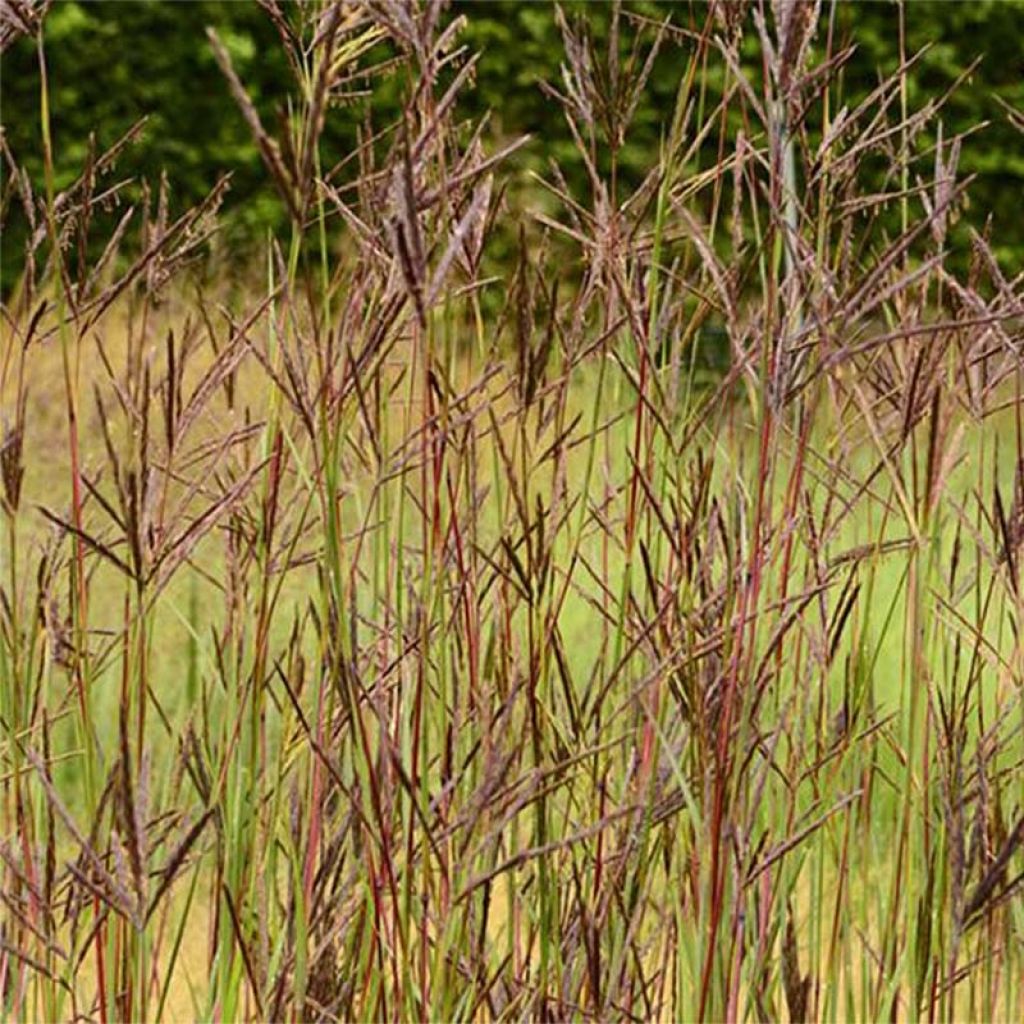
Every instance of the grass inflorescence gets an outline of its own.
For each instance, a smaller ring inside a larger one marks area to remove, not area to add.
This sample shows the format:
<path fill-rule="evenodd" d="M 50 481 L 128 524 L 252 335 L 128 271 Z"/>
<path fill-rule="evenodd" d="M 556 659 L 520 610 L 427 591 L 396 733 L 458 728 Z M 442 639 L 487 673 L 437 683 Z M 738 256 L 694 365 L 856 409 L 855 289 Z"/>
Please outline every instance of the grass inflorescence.
<path fill-rule="evenodd" d="M 115 164 L 136 128 L 59 192 L 54 181 L 44 8 L 18 0 L 0 37 L 37 36 L 46 182 L 32 182 L 6 148 L 5 212 L 16 203 L 31 226 L 21 284 L 4 309 L 0 633 L 0 994 L 4 1019 L 43 1020 L 658 1020 L 1021 1019 L 1024 1015 L 1024 804 L 1022 800 L 1024 476 L 1022 282 L 973 234 L 964 274 L 951 269 L 952 231 L 971 184 L 956 175 L 963 139 L 942 134 L 942 96 L 913 108 L 906 85 L 913 55 L 856 102 L 844 99 L 845 47 L 833 36 L 828 4 L 714 2 L 682 25 L 615 8 L 607 47 L 562 12 L 564 76 L 543 86 L 572 129 L 587 186 L 574 192 L 557 164 L 510 193 L 504 158 L 544 140 L 500 139 L 458 117 L 475 59 L 459 45 L 461 22 L 437 3 L 266 3 L 295 77 L 279 124 L 262 119 L 216 32 L 207 40 L 292 222 L 240 288 L 200 273 L 227 179 L 197 208 L 173 215 L 166 181 L 129 206 Z M 654 62 L 669 53 L 679 69 L 679 95 L 642 181 L 619 171 Z M 326 118 L 349 115 L 383 75 L 406 90 L 399 123 L 365 123 L 357 151 L 328 167 L 320 144 Z"/>

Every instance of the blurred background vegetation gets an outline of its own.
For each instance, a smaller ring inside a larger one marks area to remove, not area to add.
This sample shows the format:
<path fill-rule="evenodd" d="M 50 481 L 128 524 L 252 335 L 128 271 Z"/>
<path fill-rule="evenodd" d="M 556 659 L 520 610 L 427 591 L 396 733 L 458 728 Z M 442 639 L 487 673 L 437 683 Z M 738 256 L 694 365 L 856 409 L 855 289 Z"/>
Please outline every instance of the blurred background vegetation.
<path fill-rule="evenodd" d="M 102 152 L 142 116 L 148 119 L 143 137 L 119 160 L 120 177 L 135 180 L 125 197 L 138 199 L 144 179 L 155 184 L 166 172 L 173 213 L 201 199 L 223 172 L 233 175 L 220 244 L 221 258 L 240 262 L 252 255 L 252 243 L 284 225 L 286 217 L 272 191 L 251 136 L 214 61 L 204 29 L 215 26 L 263 117 L 272 124 L 287 109 L 285 57 L 272 23 L 255 0 L 132 0 L 108 4 L 65 0 L 51 9 L 45 31 L 58 188 L 73 181 L 86 162 L 91 133 Z M 1018 213 L 1024 186 L 1024 159 L 1002 103 L 1024 110 L 1024 3 L 1019 0 L 906 0 L 906 53 L 927 49 L 910 73 L 910 108 L 942 95 L 980 57 L 970 81 L 952 95 L 942 117 L 945 138 L 977 127 L 965 146 L 960 171 L 977 176 L 962 224 L 982 230 L 991 216 L 995 250 L 1013 272 L 1024 249 L 1024 220 Z M 490 110 L 493 135 L 510 137 L 529 132 L 535 139 L 511 159 L 513 191 L 531 188 L 529 171 L 544 171 L 543 160 L 558 159 L 571 185 L 583 187 L 584 176 L 559 108 L 539 89 L 539 81 L 557 82 L 564 50 L 553 4 L 494 0 L 487 3 L 455 2 L 451 9 L 468 17 L 462 43 L 482 52 L 474 90 L 462 113 L 471 118 Z M 857 46 L 843 76 L 844 103 L 853 104 L 899 65 L 899 6 L 892 0 L 826 3 L 836 44 Z M 26 168 L 40 193 L 43 180 L 39 124 L 40 77 L 34 42 L 24 37 L 3 56 L 0 107 L 6 142 L 15 161 Z M 622 173 L 635 181 L 655 161 L 664 119 L 672 109 L 681 63 L 676 49 L 666 45 L 661 52 L 622 159 Z M 326 158 L 340 160 L 354 148 L 359 125 L 366 125 L 371 101 L 373 126 L 381 128 L 397 115 L 406 80 L 403 71 L 374 85 L 373 98 L 356 98 L 328 118 Z M 640 0 L 625 5 L 628 14 L 699 31 L 708 13 L 703 3 Z M 24 218 L 11 208 L 0 257 L 0 283 L 5 296 L 15 283 L 23 261 Z M 606 43 L 610 8 L 606 3 L 564 3 L 568 15 L 582 15 L 596 44 Z M 721 70 L 708 66 L 704 103 L 714 104 Z M 750 66 L 757 62 L 756 33 L 747 33 Z"/>

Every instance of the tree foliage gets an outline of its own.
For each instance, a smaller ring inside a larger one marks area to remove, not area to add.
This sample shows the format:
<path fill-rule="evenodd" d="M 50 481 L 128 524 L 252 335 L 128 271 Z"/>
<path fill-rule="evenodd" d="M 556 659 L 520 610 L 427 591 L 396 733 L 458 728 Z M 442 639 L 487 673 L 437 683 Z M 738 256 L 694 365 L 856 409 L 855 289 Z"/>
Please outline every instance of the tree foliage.
<path fill-rule="evenodd" d="M 288 72 L 271 21 L 256 2 L 145 0 L 110 4 L 66 0 L 50 10 L 45 31 L 58 189 L 82 172 L 92 134 L 102 150 L 142 117 L 148 119 L 143 137 L 123 156 L 119 170 L 137 184 L 167 176 L 173 208 L 196 202 L 224 172 L 232 174 L 224 248 L 229 254 L 245 253 L 251 241 L 284 224 L 284 213 L 267 186 L 258 151 L 213 58 L 204 29 L 215 27 L 262 115 L 271 120 L 287 116 L 279 86 Z M 1015 260 L 1024 246 L 1024 222 L 1015 214 L 1024 185 L 1024 159 L 1003 105 L 1024 110 L 1024 54 L 1018 41 L 1024 18 L 1023 0 L 974 0 L 962 3 L 910 0 L 904 6 L 906 54 L 920 54 L 908 77 L 908 102 L 912 107 L 944 94 L 978 60 L 977 67 L 951 96 L 943 113 L 944 136 L 975 130 L 963 151 L 960 171 L 977 176 L 965 222 L 982 231 L 990 216 L 997 226 L 994 243 L 1001 258 Z M 496 133 L 509 136 L 530 133 L 537 140 L 514 158 L 524 188 L 531 170 L 544 170 L 541 155 L 561 161 L 568 176 L 583 174 L 560 112 L 539 87 L 542 81 L 558 84 L 564 48 L 554 4 L 501 0 L 484 4 L 457 0 L 450 10 L 468 20 L 462 42 L 481 53 L 465 114 L 475 116 L 489 109 Z M 826 2 L 827 19 L 835 38 L 857 46 L 845 69 L 843 103 L 853 104 L 900 63 L 900 9 L 896 2 Z M 25 37 L 3 56 L 2 115 L 6 144 L 42 190 L 39 124 L 40 75 L 34 42 Z M 653 163 L 678 84 L 678 55 L 668 46 L 660 53 L 622 156 L 623 174 L 637 178 Z M 329 116 L 326 156 L 341 159 L 353 149 L 370 107 L 378 128 L 396 117 L 407 84 L 400 74 L 376 81 L 373 97 L 354 100 Z M 695 32 L 703 29 L 709 10 L 705 4 L 639 0 L 625 5 L 626 15 Z M 562 5 L 567 17 L 581 19 L 596 46 L 607 46 L 610 4 L 573 2 Z M 19 230 L 15 223 L 4 241 L 0 270 L 5 293 L 21 260 Z M 700 94 L 709 110 L 717 99 L 715 71 L 710 67 Z M 756 44 L 745 56 L 752 74 L 758 74 Z"/>

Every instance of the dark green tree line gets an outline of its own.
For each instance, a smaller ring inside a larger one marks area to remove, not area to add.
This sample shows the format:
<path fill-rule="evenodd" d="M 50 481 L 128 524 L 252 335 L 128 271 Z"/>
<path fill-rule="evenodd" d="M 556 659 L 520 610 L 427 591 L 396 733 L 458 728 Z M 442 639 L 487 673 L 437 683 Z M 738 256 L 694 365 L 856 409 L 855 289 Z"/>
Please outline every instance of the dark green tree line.
<path fill-rule="evenodd" d="M 255 0 L 131 0 L 116 2 L 57 2 L 46 19 L 45 35 L 58 189 L 82 171 L 92 134 L 101 150 L 141 117 L 147 118 L 144 134 L 119 160 L 119 176 L 137 182 L 125 195 L 137 197 L 142 179 L 155 183 L 166 172 L 173 208 L 183 207 L 200 199 L 222 173 L 232 173 L 232 185 L 225 209 L 224 247 L 229 256 L 246 256 L 251 242 L 284 223 L 284 214 L 267 182 L 258 151 L 215 62 L 204 30 L 214 26 L 263 116 L 273 123 L 284 110 L 285 61 L 271 21 Z M 924 50 L 909 77 L 909 103 L 915 105 L 942 94 L 980 57 L 972 76 L 950 98 L 942 116 L 945 137 L 982 125 L 964 147 L 960 173 L 977 175 L 964 222 L 981 230 L 991 216 L 997 253 L 1017 262 L 1024 247 L 1024 223 L 1018 215 L 1019 197 L 1024 190 L 1024 156 L 1003 104 L 1024 110 L 1024 4 L 1018 0 L 907 0 L 904 9 L 907 54 Z M 564 50 L 553 4 L 503 0 L 486 3 L 459 1 L 451 9 L 468 20 L 461 42 L 482 53 L 466 116 L 489 110 L 496 135 L 532 134 L 534 141 L 515 156 L 511 171 L 544 170 L 551 158 L 564 162 L 568 174 L 582 174 L 562 114 L 538 86 L 541 81 L 557 82 Z M 899 7 L 894 1 L 825 3 L 836 39 L 857 45 L 843 77 L 850 103 L 899 64 Z M 35 41 L 23 37 L 3 56 L 0 71 L 0 111 L 7 148 L 41 191 L 43 178 L 39 120 L 40 80 Z M 678 57 L 663 47 L 622 157 L 623 174 L 638 178 L 654 158 L 678 82 Z M 398 111 L 404 84 L 400 74 L 376 80 L 373 98 L 354 99 L 328 117 L 327 158 L 339 159 L 351 151 L 371 103 L 375 125 L 384 125 Z M 643 0 L 624 5 L 625 15 L 700 31 L 709 11 L 704 3 Z M 13 210 L 3 242 L 1 273 L 4 292 L 12 286 L 22 262 L 23 228 Z M 610 4 L 571 2 L 563 6 L 569 17 L 581 17 L 597 45 L 606 45 Z M 705 101 L 713 103 L 719 70 L 709 65 Z M 756 33 L 748 32 L 749 61 L 757 66 Z"/>

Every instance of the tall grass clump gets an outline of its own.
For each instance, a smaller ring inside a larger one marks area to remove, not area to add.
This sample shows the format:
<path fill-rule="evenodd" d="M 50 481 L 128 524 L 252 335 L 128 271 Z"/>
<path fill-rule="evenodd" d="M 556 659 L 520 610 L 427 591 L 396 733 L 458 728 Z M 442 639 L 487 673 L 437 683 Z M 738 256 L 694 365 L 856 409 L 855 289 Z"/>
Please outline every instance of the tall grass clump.
<path fill-rule="evenodd" d="M 276 124 L 260 113 L 216 32 L 206 39 L 289 216 L 290 232 L 268 240 L 244 286 L 206 270 L 227 176 L 197 208 L 175 213 L 167 184 L 119 181 L 116 159 L 144 125 L 103 153 L 93 144 L 78 179 L 57 190 L 45 20 L 40 4 L 7 3 L 2 42 L 27 33 L 37 39 L 45 181 L 32 181 L 5 144 L 4 208 L 30 223 L 21 283 L 4 308 L 0 369 L 3 409 L 0 593 L 0 1000 L 11 1020 L 732 1020 L 1021 1019 L 1024 1015 L 1024 759 L 1022 276 L 956 223 L 971 186 L 956 173 L 962 148 L 982 142 L 943 133 L 943 95 L 913 107 L 907 84 L 915 54 L 851 100 L 831 4 L 716 2 L 658 23 L 618 5 L 600 46 L 582 20 L 557 11 L 566 51 L 561 80 L 542 84 L 575 139 L 584 187 L 556 164 L 511 189 L 506 156 L 544 139 L 501 139 L 459 114 L 477 59 L 459 44 L 462 21 L 436 2 L 262 3 L 294 74 Z M 678 94 L 645 177 L 624 174 L 622 159 L 653 68 L 667 58 L 678 70 Z M 358 148 L 336 160 L 321 143 L 326 119 L 354 117 L 366 105 Z M 374 122 L 372 94 L 385 80 L 406 97 L 398 123 Z"/>

